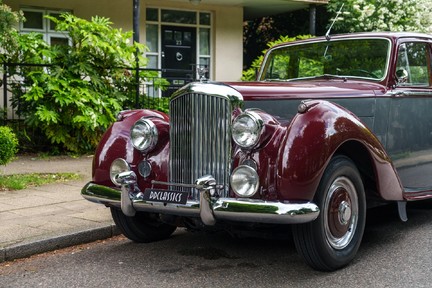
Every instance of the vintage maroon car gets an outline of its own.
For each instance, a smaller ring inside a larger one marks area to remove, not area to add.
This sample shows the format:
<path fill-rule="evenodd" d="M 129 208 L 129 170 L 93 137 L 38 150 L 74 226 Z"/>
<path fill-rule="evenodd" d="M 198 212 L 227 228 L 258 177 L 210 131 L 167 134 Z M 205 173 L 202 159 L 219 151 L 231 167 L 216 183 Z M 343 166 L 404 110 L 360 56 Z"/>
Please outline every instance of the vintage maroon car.
<path fill-rule="evenodd" d="M 223 83 L 205 82 L 187 84 L 172 96 L 169 115 L 147 109 L 122 112 L 103 138 L 96 152 L 93 167 L 93 180 L 81 190 L 84 198 L 110 207 L 114 221 L 122 233 L 132 241 L 147 242 L 167 238 L 180 226 L 192 229 L 226 229 L 231 232 L 258 231 L 271 228 L 279 232 L 291 226 L 296 248 L 308 264 L 317 270 L 330 271 L 347 265 L 355 256 L 363 236 L 367 209 L 381 204 L 394 203 L 402 220 L 407 221 L 406 202 L 432 198 L 432 117 L 431 36 L 411 33 L 366 33 L 317 38 L 283 44 L 270 49 L 266 55 L 256 82 Z"/>

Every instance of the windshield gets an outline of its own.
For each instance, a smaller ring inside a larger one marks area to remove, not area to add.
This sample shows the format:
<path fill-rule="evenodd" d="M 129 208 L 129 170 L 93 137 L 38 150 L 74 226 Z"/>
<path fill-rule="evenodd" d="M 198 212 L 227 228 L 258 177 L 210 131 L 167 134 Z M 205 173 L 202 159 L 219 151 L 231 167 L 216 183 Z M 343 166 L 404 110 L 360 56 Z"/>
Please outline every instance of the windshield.
<path fill-rule="evenodd" d="M 274 49 L 267 57 L 266 63 L 263 69 L 260 80 L 275 81 L 285 81 L 321 77 L 348 77 L 365 78 L 375 80 L 380 80 L 384 78 L 387 66 L 390 43 L 387 39 L 351 39 L 349 40 L 335 40 L 287 46 Z"/>

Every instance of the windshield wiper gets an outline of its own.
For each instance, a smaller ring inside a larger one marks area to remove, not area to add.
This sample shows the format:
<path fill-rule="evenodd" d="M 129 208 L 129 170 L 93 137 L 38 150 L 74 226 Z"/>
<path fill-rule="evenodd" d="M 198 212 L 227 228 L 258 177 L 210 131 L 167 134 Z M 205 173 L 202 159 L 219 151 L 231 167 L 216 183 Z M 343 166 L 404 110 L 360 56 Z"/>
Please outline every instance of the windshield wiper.
<path fill-rule="evenodd" d="M 322 75 L 313 76 L 307 77 L 295 78 L 287 80 L 288 81 L 299 81 L 306 80 L 323 79 L 327 80 L 334 79 L 340 79 L 344 81 L 344 82 L 347 81 L 347 77 L 346 76 L 342 76 L 329 74 L 324 74 Z"/>
<path fill-rule="evenodd" d="M 342 76 L 329 74 L 325 74 L 321 75 L 306 77 L 297 78 L 285 79 L 276 78 L 272 79 L 264 79 L 264 81 L 269 82 L 283 82 L 298 81 L 316 79 L 327 79 L 325 80 L 334 79 L 340 79 L 344 81 L 344 82 L 347 81 L 347 77 L 346 76 Z"/>
<path fill-rule="evenodd" d="M 274 79 L 270 78 L 268 79 L 264 79 L 264 81 L 271 82 L 287 82 L 293 80 L 291 79 L 287 79 L 273 78 Z"/>
<path fill-rule="evenodd" d="M 322 74 L 324 75 L 319 75 L 308 78 L 309 79 L 342 79 L 344 82 L 347 81 L 347 77 L 346 76 L 342 76 L 330 74 Z"/>

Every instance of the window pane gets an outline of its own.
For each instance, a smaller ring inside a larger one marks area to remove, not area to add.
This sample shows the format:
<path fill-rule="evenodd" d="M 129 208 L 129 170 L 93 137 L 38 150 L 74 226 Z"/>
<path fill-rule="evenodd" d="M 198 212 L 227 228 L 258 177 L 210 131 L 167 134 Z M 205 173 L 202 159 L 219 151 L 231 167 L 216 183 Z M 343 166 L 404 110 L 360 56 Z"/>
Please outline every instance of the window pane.
<path fill-rule="evenodd" d="M 177 23 L 188 24 L 196 24 L 196 12 L 185 11 L 167 10 L 162 10 L 162 21 L 165 22 Z"/>
<path fill-rule="evenodd" d="M 404 70 L 407 76 L 408 76 L 405 83 L 400 83 L 400 85 L 427 86 L 429 85 L 429 78 L 430 80 L 429 70 L 427 66 L 428 58 L 428 46 L 423 43 L 407 43 L 402 45 L 399 49 L 398 55 L 397 70 Z"/>
<path fill-rule="evenodd" d="M 43 25 L 43 12 L 27 11 L 22 11 L 24 12 L 24 16 L 26 20 L 23 23 L 23 28 L 28 29 L 37 29 L 41 30 L 44 28 Z"/>
<path fill-rule="evenodd" d="M 384 39 L 360 39 L 327 41 L 298 45 L 287 46 L 272 50 L 267 59 L 265 68 L 264 79 L 282 79 L 284 80 L 320 76 L 327 74 L 359 78 L 358 77 L 378 80 L 382 79 L 385 75 L 389 51 L 389 42 Z"/>
<path fill-rule="evenodd" d="M 185 31 L 184 33 L 183 40 L 186 42 L 191 42 L 192 40 L 192 34 L 191 32 Z"/>
<path fill-rule="evenodd" d="M 183 35 L 182 31 L 174 31 L 175 39 L 177 41 L 182 41 L 183 39 L 182 35 Z"/>
<path fill-rule="evenodd" d="M 49 23 L 49 30 L 54 31 L 56 30 L 56 23 L 50 20 Z M 61 14 L 62 13 L 51 13 L 53 12 L 49 13 L 49 16 L 51 16 L 57 19 L 59 19 L 59 18 Z"/>
<path fill-rule="evenodd" d="M 158 9 L 152 8 L 147 8 L 146 11 L 146 20 L 149 21 L 158 21 Z"/>
<path fill-rule="evenodd" d="M 210 13 L 200 13 L 200 24 L 203 25 L 211 25 L 211 20 Z"/>
<path fill-rule="evenodd" d="M 200 41 L 199 45 L 200 49 L 199 53 L 202 55 L 210 55 L 210 29 L 206 28 L 200 28 Z"/>
<path fill-rule="evenodd" d="M 51 36 L 50 39 L 50 45 L 54 46 L 55 45 L 68 46 L 69 44 L 69 40 L 68 38 L 60 37 Z"/>
<path fill-rule="evenodd" d="M 210 59 L 206 57 L 200 57 L 200 66 L 203 66 L 208 68 L 209 67 Z"/>
<path fill-rule="evenodd" d="M 156 25 L 147 24 L 146 27 L 146 44 L 148 48 L 149 48 L 151 52 L 157 52 L 158 50 L 158 26 Z"/>
<path fill-rule="evenodd" d="M 158 61 L 158 56 L 152 55 L 147 55 L 148 61 L 147 68 L 152 68 L 157 69 Z"/>
<path fill-rule="evenodd" d="M 171 40 L 173 40 L 173 31 L 171 30 L 165 30 L 164 33 L 164 39 L 168 41 Z"/>

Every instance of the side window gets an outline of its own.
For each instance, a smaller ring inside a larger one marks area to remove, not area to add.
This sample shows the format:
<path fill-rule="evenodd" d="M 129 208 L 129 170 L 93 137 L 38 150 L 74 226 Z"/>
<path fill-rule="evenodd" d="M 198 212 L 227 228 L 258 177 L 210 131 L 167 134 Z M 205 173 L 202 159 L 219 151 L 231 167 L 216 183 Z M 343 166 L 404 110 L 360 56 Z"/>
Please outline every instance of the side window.
<path fill-rule="evenodd" d="M 398 58 L 397 63 L 396 74 L 399 79 L 399 86 L 417 86 L 424 87 L 430 86 L 431 76 L 430 66 L 429 47 L 426 43 L 413 42 L 411 43 L 405 43 L 400 45 L 398 52 Z"/>

